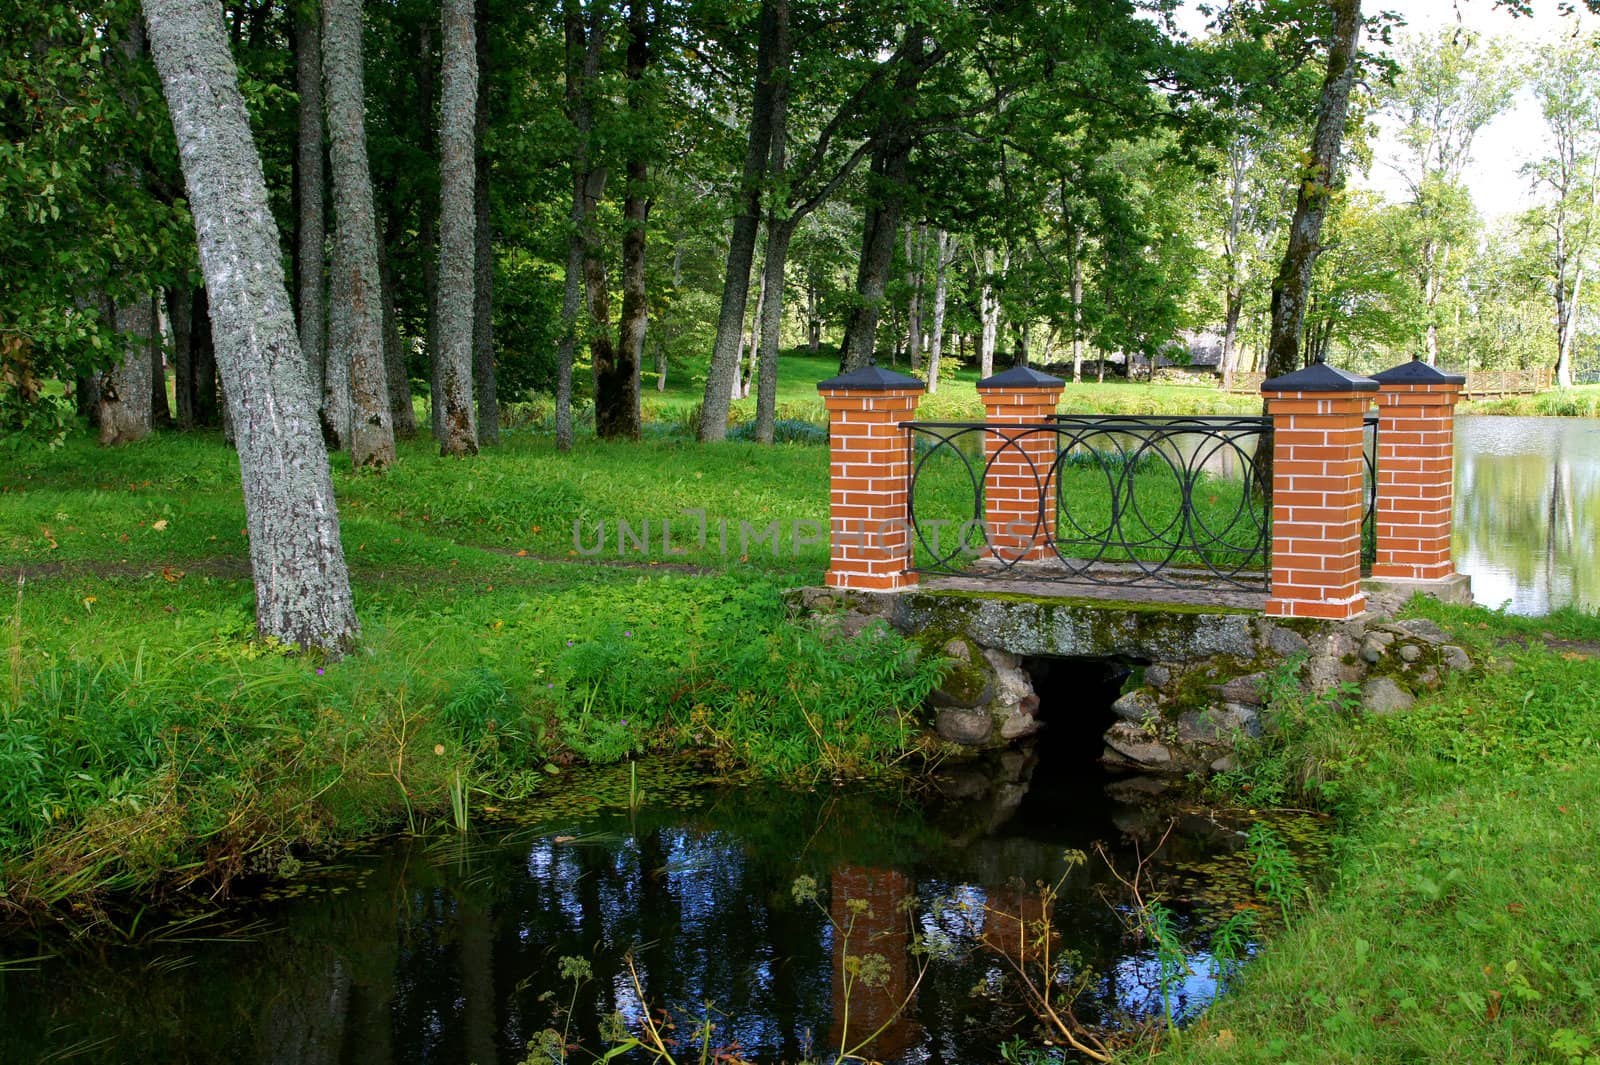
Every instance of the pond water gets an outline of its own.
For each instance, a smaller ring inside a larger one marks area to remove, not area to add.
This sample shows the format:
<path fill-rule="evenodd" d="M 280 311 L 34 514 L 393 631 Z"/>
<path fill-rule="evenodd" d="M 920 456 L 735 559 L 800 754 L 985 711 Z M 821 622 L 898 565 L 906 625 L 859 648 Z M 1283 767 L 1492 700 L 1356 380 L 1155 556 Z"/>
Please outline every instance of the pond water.
<path fill-rule="evenodd" d="M 842 1037 L 852 1043 L 884 1024 L 870 1052 L 889 1062 L 998 1062 L 1001 1041 L 1031 1031 L 1000 952 L 1017 944 L 1016 926 L 999 915 L 1040 915 L 1037 885 L 1062 875 L 1064 850 L 1104 844 L 1124 876 L 1155 848 L 1173 819 L 1108 797 L 1103 773 L 1091 763 L 1034 761 L 1038 753 L 948 775 L 930 792 L 848 786 L 805 791 L 705 783 L 694 772 L 647 762 L 640 774 L 644 805 L 628 813 L 626 776 L 617 771 L 584 776 L 510 824 L 479 834 L 470 845 L 434 838 L 353 850 L 334 863 L 306 870 L 279 896 L 232 907 L 230 919 L 254 918 L 253 927 L 172 928 L 138 947 L 76 947 L 45 961 L 15 965 L 38 946 L 13 938 L 0 944 L 0 1061 L 308 1063 L 522 1062 L 530 1039 L 570 1017 L 571 1061 L 595 1061 L 603 1020 L 615 1011 L 636 1025 L 644 1008 L 668 1010 L 683 1040 L 709 1002 L 718 1027 L 712 1045 L 734 1044 L 758 1061 L 829 1060 Z M 1054 908 L 1058 945 L 1094 974 L 1081 1012 L 1089 1018 L 1160 1015 L 1158 958 L 1126 930 L 1127 904 L 1106 862 L 1093 856 L 1070 876 Z M 1241 826 L 1185 813 L 1150 863 L 1148 888 L 1167 894 L 1186 944 L 1203 947 L 1216 924 L 1243 903 L 1249 873 Z M 1169 987 L 1171 1012 L 1187 1016 L 1217 991 L 1207 954 L 1197 948 Z M 881 954 L 883 985 L 841 994 L 844 955 Z M 917 960 L 907 949 L 909 922 L 944 947 L 917 984 Z M 585 958 L 594 976 L 576 988 L 560 976 L 562 957 Z M 799 876 L 817 880 L 817 902 L 797 901 L 791 888 Z M 868 904 L 845 939 L 853 899 Z M 647 1007 L 630 985 L 631 957 Z"/>
<path fill-rule="evenodd" d="M 1471 576 L 1476 602 L 1520 614 L 1541 614 L 1563 606 L 1600 611 L 1600 419 L 1469 416 L 1457 420 L 1456 494 L 1454 540 L 1457 569 Z"/>

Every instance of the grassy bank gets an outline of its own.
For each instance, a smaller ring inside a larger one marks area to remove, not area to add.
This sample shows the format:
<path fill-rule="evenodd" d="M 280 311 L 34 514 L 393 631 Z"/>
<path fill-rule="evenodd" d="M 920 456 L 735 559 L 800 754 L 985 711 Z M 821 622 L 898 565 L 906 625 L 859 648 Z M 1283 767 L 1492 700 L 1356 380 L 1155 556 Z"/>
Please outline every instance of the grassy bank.
<path fill-rule="evenodd" d="M 1591 1065 L 1600 1053 L 1600 910 L 1592 899 L 1600 852 L 1600 619 L 1571 615 L 1519 620 L 1481 610 L 1426 608 L 1488 667 L 1404 712 L 1387 717 L 1351 716 L 1328 704 L 1290 707 L 1285 738 L 1259 751 L 1255 770 L 1236 781 L 1245 800 L 1318 805 L 1338 814 L 1336 875 L 1247 968 L 1237 984 L 1200 1024 L 1170 1041 L 1156 1059 L 1174 1065 L 1207 1062 L 1550 1062 Z"/>
<path fill-rule="evenodd" d="M 919 704 L 938 667 L 912 661 L 899 639 L 839 642 L 787 621 L 778 590 L 820 579 L 826 548 L 785 544 L 722 553 L 714 531 L 688 558 L 664 552 L 657 536 L 649 553 L 576 558 L 571 522 L 663 519 L 692 506 L 752 522 L 826 515 L 826 449 L 732 444 L 704 451 L 668 441 L 615 447 L 584 440 L 572 455 L 557 456 L 548 440 L 521 433 L 472 464 L 441 460 L 423 443 L 404 446 L 398 466 L 385 477 L 337 473 L 344 537 L 364 631 L 357 654 L 331 664 L 256 643 L 236 459 L 216 436 L 171 434 L 107 452 L 77 438 L 59 451 L 24 454 L 0 475 L 0 551 L 8 560 L 3 625 L 6 665 L 0 689 L 0 910 L 94 901 L 114 889 L 184 886 L 291 863 L 301 847 L 386 827 L 439 823 L 464 796 L 469 811 L 516 800 L 576 761 L 607 762 L 648 751 L 694 748 L 771 775 L 803 779 L 874 772 L 906 756 L 917 736 L 906 710 Z"/>

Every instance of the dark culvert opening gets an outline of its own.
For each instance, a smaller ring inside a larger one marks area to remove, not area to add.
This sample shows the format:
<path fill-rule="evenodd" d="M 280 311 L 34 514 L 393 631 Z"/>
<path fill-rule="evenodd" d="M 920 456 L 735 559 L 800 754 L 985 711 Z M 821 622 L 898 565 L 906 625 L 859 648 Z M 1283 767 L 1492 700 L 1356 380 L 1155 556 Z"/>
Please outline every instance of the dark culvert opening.
<path fill-rule="evenodd" d="M 1104 745 L 1102 736 L 1115 720 L 1111 708 L 1127 680 L 1139 664 L 1124 658 L 1055 658 L 1035 657 L 1024 659 L 1022 665 L 1031 678 L 1039 703 L 1036 716 L 1043 727 L 1038 736 L 1037 754 L 1055 767 L 1098 771 Z"/>
<path fill-rule="evenodd" d="M 1035 716 L 1043 727 L 1033 739 L 1034 768 L 1028 794 L 1017 816 L 1026 820 L 1033 811 L 1046 818 L 1059 818 L 1064 809 L 1093 810 L 1107 805 L 1106 785 L 1121 775 L 1100 762 L 1105 748 L 1103 735 L 1116 719 L 1111 708 L 1131 673 L 1142 664 L 1123 657 L 1068 658 L 1028 657 L 1021 664 L 1031 678 L 1039 703 Z"/>

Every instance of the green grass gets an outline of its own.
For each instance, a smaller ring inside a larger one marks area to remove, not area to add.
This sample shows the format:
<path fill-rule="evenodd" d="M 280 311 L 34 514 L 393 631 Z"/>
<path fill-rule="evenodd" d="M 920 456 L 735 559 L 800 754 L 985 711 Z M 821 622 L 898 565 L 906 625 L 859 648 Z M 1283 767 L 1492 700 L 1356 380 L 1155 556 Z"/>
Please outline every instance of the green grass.
<path fill-rule="evenodd" d="M 584 438 L 570 455 L 557 455 L 547 438 L 518 433 L 471 464 L 440 459 L 426 443 L 409 443 L 388 475 L 354 474 L 335 458 L 343 537 L 364 630 L 357 652 L 335 665 L 256 643 L 236 459 L 215 434 L 166 434 L 110 451 L 76 437 L 59 450 L 21 453 L 0 475 L 0 551 L 9 561 L 1 645 L 10 653 L 0 695 L 0 908 L 88 902 L 112 889 L 213 881 L 276 863 L 304 846 L 397 824 L 422 826 L 449 816 L 458 773 L 475 807 L 515 800 L 575 760 L 608 762 L 646 751 L 693 748 L 764 773 L 792 778 L 874 773 L 902 758 L 918 741 L 909 716 L 939 672 L 895 637 L 844 643 L 787 621 L 778 590 L 820 580 L 826 548 L 754 545 L 739 559 L 738 523 L 826 517 L 826 449 L 732 444 L 706 450 L 670 441 L 612 446 Z M 607 522 L 612 546 L 595 561 L 574 557 L 572 522 Z M 653 520 L 651 556 L 615 552 L 616 519 Z M 657 522 L 670 518 L 694 551 L 689 559 L 662 555 Z M 681 510 L 702 507 L 713 517 L 706 548 L 697 547 Z M 731 522 L 729 554 L 717 544 L 716 517 Z"/>
<path fill-rule="evenodd" d="M 1592 901 L 1600 848 L 1600 619 L 1569 614 L 1540 619 L 1512 619 L 1482 610 L 1428 606 L 1421 609 L 1447 625 L 1487 668 L 1450 686 L 1404 713 L 1381 718 L 1349 715 L 1328 704 L 1288 706 L 1287 739 L 1234 781 L 1260 797 L 1323 806 L 1338 814 L 1336 876 L 1261 954 L 1204 1021 L 1168 1044 L 1155 1059 L 1164 1062 L 1550 1062 L 1590 1065 L 1600 1047 L 1600 908 Z"/>
<path fill-rule="evenodd" d="M 1100 385 L 1089 379 L 1077 384 L 1067 383 L 1060 409 L 1065 413 L 1166 414 L 1261 413 L 1259 396 L 1225 394 L 1208 380 L 1190 384 L 1153 384 L 1112 380 Z M 816 390 L 817 383 L 838 374 L 837 353 L 826 347 L 814 358 L 805 348 L 795 347 L 780 355 L 776 401 L 778 416 L 824 424 L 826 416 Z M 698 376 L 670 375 L 666 392 L 656 392 L 652 375 L 645 374 L 641 403 L 645 420 L 667 426 L 682 425 L 703 400 L 704 378 Z M 937 394 L 923 397 L 919 415 L 924 420 L 982 419 L 983 407 L 975 387 L 980 376 L 976 368 L 962 367 L 941 380 Z M 517 421 L 545 426 L 554 413 L 551 399 L 541 397 L 518 408 Z M 753 396 L 733 403 L 730 418 L 735 425 L 754 420 L 756 402 Z M 909 366 L 885 367 L 909 374 Z"/>
<path fill-rule="evenodd" d="M 1463 405 L 1463 412 L 1474 414 L 1600 418 L 1600 385 L 1580 385 L 1564 389 L 1554 389 L 1536 394 L 1508 396 L 1503 398 L 1482 400 Z"/>

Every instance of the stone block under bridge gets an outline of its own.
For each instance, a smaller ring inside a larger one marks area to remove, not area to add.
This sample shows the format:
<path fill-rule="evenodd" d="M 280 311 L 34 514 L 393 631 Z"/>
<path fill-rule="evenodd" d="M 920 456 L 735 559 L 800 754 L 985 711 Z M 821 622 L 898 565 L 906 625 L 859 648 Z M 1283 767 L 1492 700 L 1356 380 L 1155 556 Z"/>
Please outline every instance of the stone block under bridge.
<path fill-rule="evenodd" d="M 1255 607 L 1090 598 L 943 587 L 919 587 L 888 594 L 812 587 L 789 592 L 790 605 L 822 627 L 834 627 L 847 639 L 885 624 L 917 644 L 922 654 L 937 655 L 951 663 L 945 679 L 926 707 L 926 724 L 952 745 L 980 749 L 1001 747 L 1028 739 L 1067 715 L 1099 714 L 1106 763 L 1145 772 L 1184 774 L 1226 770 L 1236 741 L 1271 728 L 1270 697 L 1275 687 L 1298 688 L 1375 714 L 1402 711 L 1419 695 L 1438 688 L 1450 672 L 1474 668 L 1465 651 L 1424 618 L 1397 621 L 1377 608 L 1343 621 L 1268 616 Z M 1114 665 L 1127 676 L 1107 707 L 1074 691 L 1048 693 L 1034 682 L 1065 662 L 1082 667 Z"/>

